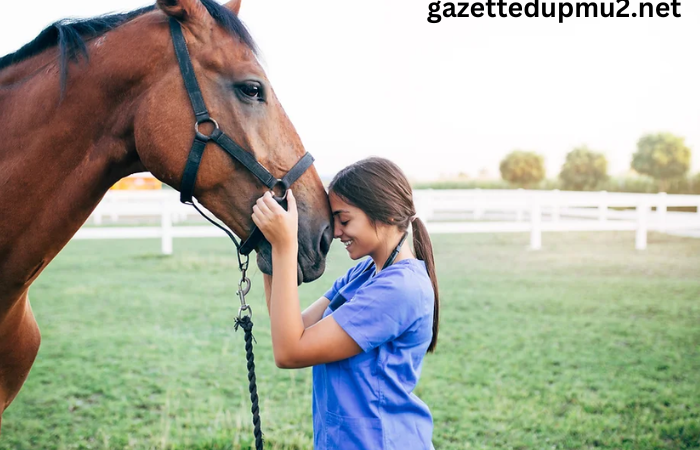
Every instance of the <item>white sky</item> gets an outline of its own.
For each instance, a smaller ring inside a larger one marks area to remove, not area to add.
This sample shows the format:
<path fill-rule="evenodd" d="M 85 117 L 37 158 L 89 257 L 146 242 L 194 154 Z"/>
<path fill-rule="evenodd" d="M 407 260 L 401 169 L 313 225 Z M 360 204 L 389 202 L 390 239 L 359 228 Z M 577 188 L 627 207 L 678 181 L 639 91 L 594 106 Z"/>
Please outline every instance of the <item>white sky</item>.
<path fill-rule="evenodd" d="M 560 25 L 555 18 L 453 18 L 434 25 L 427 22 L 428 0 L 355 0 L 351 2 L 320 0 L 244 0 L 240 15 L 259 44 L 265 67 L 276 91 L 322 175 L 331 175 L 347 164 L 370 154 L 393 158 L 414 179 L 465 172 L 473 176 L 483 167 L 497 177 L 499 160 L 513 149 L 535 150 L 545 156 L 549 176 L 557 175 L 567 151 L 583 143 L 607 155 L 611 175 L 626 171 L 640 135 L 650 132 L 668 131 L 685 137 L 694 154 L 693 171 L 700 171 L 700 0 L 681 0 L 682 18 L 593 18 L 569 19 Z M 48 24 L 64 17 L 87 17 L 114 11 L 125 11 L 152 3 L 147 0 L 36 0 L 24 2 L 6 2 L 0 21 L 0 56 L 9 53 L 32 39 Z M 639 2 L 632 0 L 631 13 Z"/>

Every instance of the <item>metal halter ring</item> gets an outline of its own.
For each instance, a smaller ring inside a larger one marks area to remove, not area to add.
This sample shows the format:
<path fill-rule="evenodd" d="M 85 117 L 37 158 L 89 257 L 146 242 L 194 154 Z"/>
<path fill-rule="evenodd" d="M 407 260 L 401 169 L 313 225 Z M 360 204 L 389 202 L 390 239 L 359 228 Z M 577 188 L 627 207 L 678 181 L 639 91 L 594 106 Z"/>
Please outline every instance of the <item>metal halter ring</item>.
<path fill-rule="evenodd" d="M 277 179 L 275 183 L 270 190 L 274 199 L 279 203 L 286 199 L 289 187 L 285 181 L 281 179 Z M 276 187 L 280 187 L 283 193 L 283 195 L 281 196 L 277 196 L 275 190 Z"/>
<path fill-rule="evenodd" d="M 211 123 L 215 126 L 215 130 L 218 130 L 220 128 L 218 123 L 215 119 L 211 118 L 207 118 L 209 119 L 204 119 L 195 123 L 194 127 L 196 136 L 201 140 L 206 141 L 208 141 L 211 137 L 211 135 L 207 136 L 208 135 L 205 135 L 199 131 L 199 125 L 202 123 L 210 122 Z"/>

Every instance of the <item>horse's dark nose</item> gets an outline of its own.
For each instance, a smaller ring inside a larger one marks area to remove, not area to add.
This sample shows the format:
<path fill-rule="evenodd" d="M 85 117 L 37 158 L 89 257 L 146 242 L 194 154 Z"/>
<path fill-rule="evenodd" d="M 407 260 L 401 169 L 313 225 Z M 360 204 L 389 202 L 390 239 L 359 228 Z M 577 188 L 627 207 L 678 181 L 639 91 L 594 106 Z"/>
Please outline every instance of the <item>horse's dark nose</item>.
<path fill-rule="evenodd" d="M 333 233 L 330 223 L 325 228 L 321 234 L 319 245 L 319 249 L 322 255 L 326 255 L 328 254 L 333 237 Z"/>

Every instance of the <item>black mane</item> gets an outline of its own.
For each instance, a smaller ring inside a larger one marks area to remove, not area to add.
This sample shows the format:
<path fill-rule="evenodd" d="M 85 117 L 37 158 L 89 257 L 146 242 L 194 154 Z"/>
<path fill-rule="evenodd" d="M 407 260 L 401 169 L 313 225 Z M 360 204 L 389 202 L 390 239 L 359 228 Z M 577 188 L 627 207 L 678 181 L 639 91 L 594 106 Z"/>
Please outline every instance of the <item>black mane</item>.
<path fill-rule="evenodd" d="M 105 15 L 87 19 L 64 19 L 56 22 L 46 28 L 32 41 L 25 45 L 15 52 L 0 58 L 0 70 L 30 58 L 54 46 L 59 46 L 59 57 L 62 91 L 65 85 L 67 74 L 67 67 L 70 62 L 77 62 L 81 55 L 88 61 L 89 55 L 85 40 L 100 36 L 137 17 L 156 9 L 155 4 L 129 12 Z M 216 22 L 254 51 L 256 50 L 256 45 L 246 28 L 234 13 L 213 0 L 200 0 L 209 13 Z"/>

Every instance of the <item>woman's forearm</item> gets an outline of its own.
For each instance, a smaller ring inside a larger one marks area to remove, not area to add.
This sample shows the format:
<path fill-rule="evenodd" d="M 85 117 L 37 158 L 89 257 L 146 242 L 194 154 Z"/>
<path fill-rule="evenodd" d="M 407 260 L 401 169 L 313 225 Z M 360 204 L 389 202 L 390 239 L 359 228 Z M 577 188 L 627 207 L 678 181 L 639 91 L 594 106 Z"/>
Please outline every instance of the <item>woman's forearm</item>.
<path fill-rule="evenodd" d="M 278 366 L 283 367 L 288 366 L 290 361 L 295 360 L 295 354 L 300 340 L 304 332 L 304 328 L 298 296 L 297 281 L 297 256 L 298 248 L 296 242 L 288 248 L 276 248 L 273 245 L 272 254 L 273 275 L 272 279 L 269 311 L 270 309 L 271 332 L 274 357 Z"/>
<path fill-rule="evenodd" d="M 270 311 L 271 288 L 272 286 L 272 276 L 263 273 L 264 291 L 265 292 L 266 304 L 268 310 L 268 314 Z"/>
<path fill-rule="evenodd" d="M 305 329 L 315 324 L 321 320 L 326 309 L 331 302 L 325 297 L 321 297 L 308 307 L 302 312 L 302 318 Z"/>
<path fill-rule="evenodd" d="M 301 312 L 303 325 L 305 329 L 313 325 L 322 319 L 324 313 L 330 302 L 326 297 L 321 297 Z M 272 276 L 263 273 L 264 288 L 267 308 L 268 308 L 268 314 L 270 310 L 270 304 L 272 284 Z"/>

